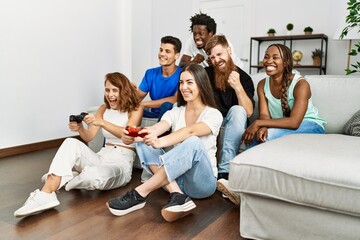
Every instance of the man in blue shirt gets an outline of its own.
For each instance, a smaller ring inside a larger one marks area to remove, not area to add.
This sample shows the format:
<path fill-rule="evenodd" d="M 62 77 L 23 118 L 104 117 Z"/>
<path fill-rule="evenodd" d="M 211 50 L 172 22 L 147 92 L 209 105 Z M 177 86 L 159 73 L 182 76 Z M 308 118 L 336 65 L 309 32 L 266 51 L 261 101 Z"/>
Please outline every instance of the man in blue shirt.
<path fill-rule="evenodd" d="M 145 74 L 138 88 L 137 94 L 142 101 L 141 105 L 144 109 L 143 117 L 158 118 L 159 121 L 162 115 L 168 110 L 171 109 L 177 98 L 177 92 L 179 79 L 182 68 L 176 65 L 176 61 L 180 55 L 182 45 L 180 40 L 178 38 L 170 36 L 166 36 L 162 38 L 158 56 L 160 66 L 155 68 L 148 69 Z M 148 92 L 151 100 L 143 101 Z"/>

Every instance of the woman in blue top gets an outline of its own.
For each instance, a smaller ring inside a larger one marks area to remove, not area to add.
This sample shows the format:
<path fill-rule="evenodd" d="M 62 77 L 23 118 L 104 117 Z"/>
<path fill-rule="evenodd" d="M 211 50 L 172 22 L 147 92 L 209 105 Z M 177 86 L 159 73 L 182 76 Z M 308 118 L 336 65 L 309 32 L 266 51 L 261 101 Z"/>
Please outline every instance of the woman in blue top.
<path fill-rule="evenodd" d="M 325 132 L 324 128 L 325 120 L 319 117 L 318 110 L 313 106 L 311 96 L 311 91 L 309 83 L 297 72 L 293 70 L 293 64 L 291 51 L 287 46 L 280 44 L 272 44 L 267 49 L 263 61 L 263 65 L 268 76 L 264 79 L 260 81 L 257 87 L 259 111 L 259 119 L 255 120 L 246 130 L 242 137 L 243 142 L 251 147 L 259 143 L 278 138 L 285 135 L 297 133 L 314 133 L 321 134 Z"/>

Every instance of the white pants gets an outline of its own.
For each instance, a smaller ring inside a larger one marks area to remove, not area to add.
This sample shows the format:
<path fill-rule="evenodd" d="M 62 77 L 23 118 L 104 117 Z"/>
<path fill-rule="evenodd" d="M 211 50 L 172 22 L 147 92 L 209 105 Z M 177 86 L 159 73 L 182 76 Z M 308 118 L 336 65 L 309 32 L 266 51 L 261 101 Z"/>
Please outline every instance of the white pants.
<path fill-rule="evenodd" d="M 110 146 L 103 147 L 98 153 L 93 152 L 90 148 L 80 141 L 73 138 L 66 138 L 58 150 L 50 166 L 48 173 L 43 176 L 43 179 L 52 174 L 62 177 L 59 189 L 66 184 L 65 188 L 67 191 L 75 188 L 80 189 L 95 190 L 93 189 L 106 190 L 116 188 L 126 185 L 131 179 L 133 163 L 136 155 L 134 151 L 122 147 Z"/>

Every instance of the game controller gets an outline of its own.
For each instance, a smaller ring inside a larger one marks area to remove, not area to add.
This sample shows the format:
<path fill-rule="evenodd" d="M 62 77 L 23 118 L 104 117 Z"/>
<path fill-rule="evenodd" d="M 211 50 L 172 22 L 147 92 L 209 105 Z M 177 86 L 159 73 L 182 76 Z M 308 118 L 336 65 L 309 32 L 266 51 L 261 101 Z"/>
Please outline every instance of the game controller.
<path fill-rule="evenodd" d="M 137 133 L 145 127 L 136 127 L 126 126 L 125 130 L 126 129 L 129 133 L 128 132 L 128 136 L 137 137 L 139 136 L 143 138 L 149 133 L 145 133 L 139 134 Z"/>
<path fill-rule="evenodd" d="M 80 113 L 82 114 L 76 115 L 70 115 L 69 120 L 70 122 L 74 122 L 74 121 L 78 123 L 81 123 L 86 115 L 88 115 L 88 113 L 84 112 Z"/>

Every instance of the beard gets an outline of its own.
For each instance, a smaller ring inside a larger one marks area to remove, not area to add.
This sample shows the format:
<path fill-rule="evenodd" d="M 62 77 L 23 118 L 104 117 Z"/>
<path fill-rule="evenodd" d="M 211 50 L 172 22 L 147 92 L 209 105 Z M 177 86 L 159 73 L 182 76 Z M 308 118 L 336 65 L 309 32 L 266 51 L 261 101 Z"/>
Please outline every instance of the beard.
<path fill-rule="evenodd" d="M 216 89 L 218 89 L 224 92 L 229 85 L 228 80 L 231 73 L 231 72 L 236 70 L 236 67 L 231 57 L 229 57 L 229 58 L 225 63 L 225 69 L 219 69 L 218 65 L 216 65 L 214 66 L 215 78 L 215 85 Z"/>

